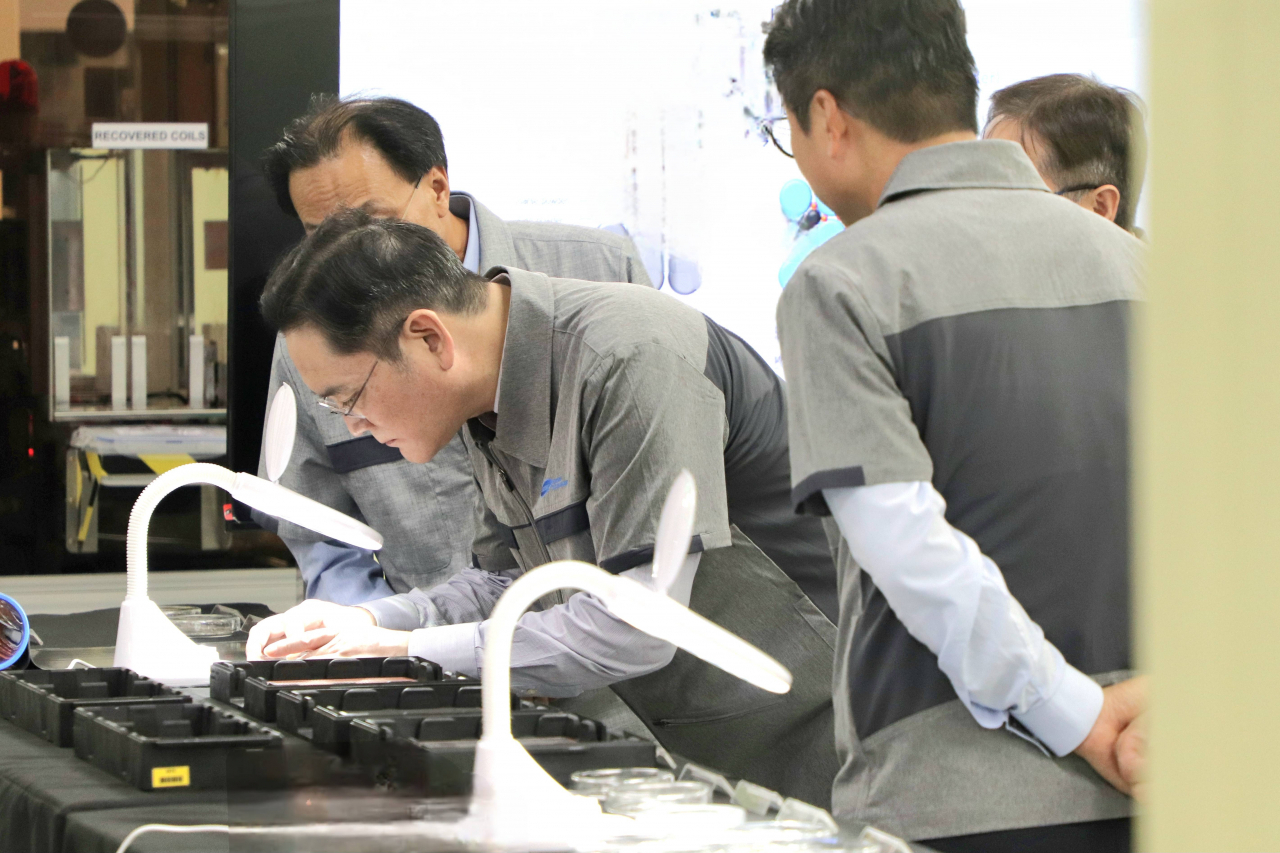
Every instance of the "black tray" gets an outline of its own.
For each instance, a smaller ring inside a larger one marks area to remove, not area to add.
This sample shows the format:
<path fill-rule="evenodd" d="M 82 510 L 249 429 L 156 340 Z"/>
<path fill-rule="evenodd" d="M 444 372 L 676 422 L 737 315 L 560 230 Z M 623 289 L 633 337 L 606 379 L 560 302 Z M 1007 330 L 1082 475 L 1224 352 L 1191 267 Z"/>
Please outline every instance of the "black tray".
<path fill-rule="evenodd" d="M 191 702 L 190 697 L 127 669 L 114 667 L 70 670 L 30 670 L 0 673 L 0 716 L 60 747 L 70 747 L 73 741 L 73 713 L 77 708 L 113 704 L 159 703 L 182 704 Z"/>
<path fill-rule="evenodd" d="M 442 677 L 439 665 L 420 658 L 405 656 L 288 660 L 236 661 L 217 661 L 210 668 L 210 695 L 213 699 L 230 704 L 234 699 L 243 697 L 245 681 L 250 678 L 258 678 L 268 681 L 365 678 L 370 677 L 410 677 L 420 680 L 434 680 Z"/>
<path fill-rule="evenodd" d="M 143 790 L 168 790 L 264 788 L 282 787 L 287 781 L 282 735 L 256 723 L 207 705 L 194 704 L 153 704 L 105 705 L 78 709 L 74 715 L 75 755 Z"/>
<path fill-rule="evenodd" d="M 305 722 L 310 731 L 310 743 L 318 749 L 344 756 L 350 752 L 350 728 L 353 722 L 361 721 L 382 725 L 391 725 L 408 735 L 416 735 L 420 722 L 425 719 L 455 716 L 480 716 L 481 708 L 467 708 L 447 707 L 423 709 L 404 709 L 396 708 L 377 711 L 345 711 L 335 707 L 320 705 L 311 708 L 306 715 Z M 528 702 L 521 702 L 519 708 L 513 708 L 513 716 L 538 715 L 548 712 L 546 706 L 538 706 Z"/>
<path fill-rule="evenodd" d="M 351 722 L 349 735 L 351 758 L 385 783 L 414 788 L 430 796 L 468 795 L 471 791 L 476 744 L 481 729 L 481 717 L 473 712 L 428 717 L 418 720 L 359 720 Z M 564 712 L 542 709 L 535 713 L 515 712 L 512 719 L 513 734 L 547 772 L 563 785 L 571 784 L 570 775 L 580 770 L 657 765 L 656 745 L 648 740 L 610 735 L 602 724 Z"/>
<path fill-rule="evenodd" d="M 211 667 L 210 695 L 213 699 L 231 704 L 242 704 L 247 714 L 268 722 L 275 720 L 275 697 L 281 687 L 270 682 L 322 680 L 338 682 L 369 678 L 408 678 L 418 681 L 435 681 L 443 676 L 438 664 L 418 658 L 407 657 L 371 658 L 312 659 L 284 661 L 218 662 Z M 243 703 L 234 702 L 236 697 L 242 697 Z"/>
<path fill-rule="evenodd" d="M 423 710 L 443 708 L 479 708 L 481 704 L 480 681 L 466 677 L 457 678 L 406 684 L 367 686 L 339 686 L 308 689 L 281 689 L 275 696 L 275 724 L 282 730 L 307 738 L 312 736 L 311 714 L 314 709 L 328 707 L 359 716 L 365 713 L 394 709 L 409 710 Z M 514 694 L 511 698 L 513 708 L 519 704 Z M 246 705 L 251 694 L 246 692 Z M 251 683 L 245 690 L 252 690 Z"/>

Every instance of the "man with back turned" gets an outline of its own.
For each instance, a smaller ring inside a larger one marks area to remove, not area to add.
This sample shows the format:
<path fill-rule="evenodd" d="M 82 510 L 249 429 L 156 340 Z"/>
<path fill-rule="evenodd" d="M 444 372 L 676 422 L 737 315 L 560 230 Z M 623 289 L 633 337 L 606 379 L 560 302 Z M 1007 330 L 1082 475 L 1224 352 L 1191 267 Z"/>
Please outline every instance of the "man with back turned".
<path fill-rule="evenodd" d="M 943 850 L 1127 850 L 1135 716 L 1142 705 L 1142 682 L 1130 678 L 1128 327 L 1142 269 L 1142 247 L 1132 235 L 1050 191 L 1016 142 L 976 139 L 977 78 L 957 0 L 788 0 L 775 11 L 763 53 L 786 106 L 789 151 L 812 188 L 848 227 L 804 260 L 778 305 L 779 334 L 788 384 L 794 506 L 839 527 L 840 605 L 835 697 L 841 767 L 832 793 L 836 816 L 870 822 Z"/>

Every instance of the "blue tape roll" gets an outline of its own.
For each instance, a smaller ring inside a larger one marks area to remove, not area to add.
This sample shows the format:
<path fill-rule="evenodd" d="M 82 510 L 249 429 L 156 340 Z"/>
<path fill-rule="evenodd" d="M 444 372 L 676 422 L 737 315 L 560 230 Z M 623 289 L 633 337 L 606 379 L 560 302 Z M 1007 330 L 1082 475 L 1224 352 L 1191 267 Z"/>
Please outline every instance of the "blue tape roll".
<path fill-rule="evenodd" d="M 31 634 L 29 619 L 17 601 L 0 592 L 0 621 L 7 624 L 0 624 L 0 630 L 4 635 L 0 642 L 0 654 L 6 655 L 0 661 L 0 670 L 5 670 L 16 664 L 24 667 Z M 12 645 L 12 640 L 8 633 L 13 630 L 9 625 L 16 618 L 21 635 L 15 650 Z"/>

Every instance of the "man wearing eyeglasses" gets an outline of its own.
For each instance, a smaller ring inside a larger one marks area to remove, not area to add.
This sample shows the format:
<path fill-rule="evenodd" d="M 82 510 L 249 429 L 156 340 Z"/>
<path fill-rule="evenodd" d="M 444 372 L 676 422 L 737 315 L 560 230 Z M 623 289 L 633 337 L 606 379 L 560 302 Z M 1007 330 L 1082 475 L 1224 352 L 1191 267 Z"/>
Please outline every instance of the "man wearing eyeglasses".
<path fill-rule="evenodd" d="M 390 98 L 319 99 L 266 153 L 263 169 L 282 209 L 299 218 L 308 234 L 336 210 L 353 208 L 377 217 L 404 219 L 437 232 L 472 273 L 507 265 L 586 280 L 650 284 L 630 239 L 599 230 L 545 223 L 506 223 L 468 195 L 451 191 L 441 130 L 430 114 L 407 102 Z M 316 399 L 299 379 L 281 339 L 273 356 L 270 389 L 287 381 L 299 397 L 298 431 L 290 464 L 280 481 L 288 487 L 364 521 L 382 533 L 386 545 L 378 555 L 326 539 L 289 523 L 259 518 L 281 536 L 297 560 L 308 596 L 353 605 L 442 581 L 468 564 L 478 498 L 473 473 L 460 440 L 451 441 L 429 464 L 410 464 L 394 446 L 383 446 L 371 435 L 352 437 L 343 421 L 355 399 Z"/>
<path fill-rule="evenodd" d="M 513 642 L 512 684 L 522 695 L 626 702 L 642 725 L 670 751 L 814 804 L 827 805 L 835 763 L 830 685 L 835 629 L 821 608 L 835 603 L 835 570 L 822 524 L 791 511 L 785 388 L 773 369 L 746 343 L 680 301 L 644 288 L 561 279 L 506 267 L 475 276 L 429 229 L 351 211 L 331 217 L 279 265 L 263 292 L 262 315 L 283 334 L 300 376 L 315 393 L 345 407 L 353 433 L 364 429 L 411 460 L 428 461 L 462 431 L 487 509 L 473 548 L 478 563 L 437 586 L 349 607 L 311 600 L 255 626 L 245 647 L 248 658 L 419 654 L 455 672 L 479 676 L 490 613 L 513 578 L 554 560 L 577 559 L 645 583 L 651 581 L 656 532 L 668 488 L 682 469 L 692 472 L 699 492 L 693 540 L 671 596 L 772 654 L 793 673 L 793 688 L 784 698 L 767 694 L 629 626 L 589 593 L 556 593 L 521 618 Z"/>
<path fill-rule="evenodd" d="M 993 93 L 983 138 L 1015 141 L 1024 148 L 1048 187 L 1056 193 L 1136 234 L 1134 218 L 1142 186 L 1145 161 L 1145 131 L 1140 102 L 1134 94 L 1079 74 L 1056 74 L 1020 82 Z"/>
<path fill-rule="evenodd" d="M 959 0 L 784 0 L 769 25 L 763 56 L 786 106 L 794 161 L 814 191 L 848 226 L 802 262 L 778 301 L 778 332 L 787 379 L 794 506 L 838 527 L 841 594 L 835 689 L 837 739 L 842 765 L 832 791 L 836 818 L 869 822 L 942 851 L 1128 851 L 1130 793 L 1139 779 L 1145 688 L 1132 674 L 1129 615 L 1129 331 L 1141 288 L 1144 249 L 1133 236 L 1049 191 L 1023 149 L 1010 140 L 977 139 L 978 80 Z"/>

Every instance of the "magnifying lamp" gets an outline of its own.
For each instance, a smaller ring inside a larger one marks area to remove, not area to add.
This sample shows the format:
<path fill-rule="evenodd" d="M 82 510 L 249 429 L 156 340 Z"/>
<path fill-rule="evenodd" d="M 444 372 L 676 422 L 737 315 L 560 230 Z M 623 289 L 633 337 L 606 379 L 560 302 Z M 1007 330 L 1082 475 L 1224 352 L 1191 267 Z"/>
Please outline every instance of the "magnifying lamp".
<path fill-rule="evenodd" d="M 793 678 L 787 669 L 767 654 L 666 596 L 688 553 L 697 496 L 692 475 L 683 470 L 670 491 L 660 519 L 653 566 L 654 589 L 579 561 L 559 561 L 542 566 L 518 578 L 500 598 L 488 621 L 482 673 L 483 733 L 477 745 L 470 812 L 459 829 L 460 836 L 486 844 L 530 850 L 560 850 L 575 843 L 624 833 L 631 820 L 602 813 L 598 800 L 570 793 L 545 772 L 512 735 L 510 703 L 510 663 L 514 629 L 521 614 L 540 597 L 562 588 L 592 592 L 616 615 L 638 629 L 673 644 L 746 681 L 773 693 L 788 693 Z"/>
<path fill-rule="evenodd" d="M 172 686 L 188 686 L 208 684 L 210 664 L 219 658 L 215 647 L 197 644 L 182 633 L 147 595 L 147 544 L 150 519 L 159 502 L 177 487 L 203 482 L 220 487 L 240 501 L 260 511 L 367 550 L 380 550 L 383 537 L 367 525 L 277 484 L 291 456 L 296 430 L 297 409 L 295 395 L 289 384 L 282 384 L 272 400 L 264 436 L 264 457 L 269 480 L 208 463 L 188 463 L 157 476 L 141 493 L 131 512 L 126 539 L 126 595 L 120 609 L 114 664 Z"/>

